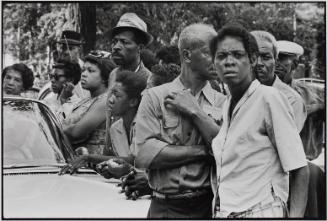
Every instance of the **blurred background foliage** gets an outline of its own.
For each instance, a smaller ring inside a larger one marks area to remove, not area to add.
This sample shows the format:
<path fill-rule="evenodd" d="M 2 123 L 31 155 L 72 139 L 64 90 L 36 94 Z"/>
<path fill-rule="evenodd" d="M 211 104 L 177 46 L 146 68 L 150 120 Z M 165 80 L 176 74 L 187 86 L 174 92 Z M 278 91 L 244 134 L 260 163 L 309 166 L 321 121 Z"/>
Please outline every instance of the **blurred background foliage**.
<path fill-rule="evenodd" d="M 35 2 L 26 3 L 20 2 L 2 2 L 2 37 L 3 66 L 19 61 L 26 63 L 33 69 L 35 73 L 41 76 L 47 73 L 51 59 L 51 52 L 55 47 L 54 40 L 59 38 L 62 31 L 66 29 L 75 30 L 81 32 L 85 42 L 83 49 L 84 54 L 88 53 L 92 48 L 110 51 L 108 39 L 106 34 L 117 22 L 120 16 L 126 12 L 135 12 L 147 23 L 149 32 L 153 35 L 155 40 L 148 48 L 155 52 L 163 45 L 176 44 L 180 31 L 186 26 L 195 22 L 202 22 L 210 24 L 217 30 L 227 23 L 233 21 L 238 21 L 250 30 L 265 30 L 270 32 L 279 40 L 287 40 L 294 41 L 302 45 L 305 50 L 304 60 L 308 63 L 314 61 L 320 65 L 321 73 L 317 77 L 325 79 L 325 37 L 325 3 L 284 3 L 280 2 L 272 3 L 203 2 L 155 3 L 123 2 L 119 3 L 109 2 L 52 3 L 48 2 L 39 3 Z"/>

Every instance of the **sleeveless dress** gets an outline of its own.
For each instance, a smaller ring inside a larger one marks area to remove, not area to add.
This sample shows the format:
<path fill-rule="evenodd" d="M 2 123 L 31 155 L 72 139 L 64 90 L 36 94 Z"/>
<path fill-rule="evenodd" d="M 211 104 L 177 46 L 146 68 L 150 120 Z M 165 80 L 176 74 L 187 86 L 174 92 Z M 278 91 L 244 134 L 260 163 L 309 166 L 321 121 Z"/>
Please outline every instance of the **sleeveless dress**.
<path fill-rule="evenodd" d="M 98 154 L 102 155 L 104 149 L 106 145 L 105 139 L 106 133 L 106 120 L 104 120 L 94 131 L 90 132 L 87 138 L 83 140 L 79 141 L 76 141 L 72 142 L 72 145 L 75 150 L 78 147 L 86 147 L 88 150 L 89 154 Z M 107 99 L 107 93 L 104 93 L 94 98 L 90 97 L 86 98 L 77 103 L 74 107 L 71 114 L 64 120 L 64 124 L 67 125 L 75 124 L 83 118 L 83 117 L 95 103 L 100 102 Z"/>

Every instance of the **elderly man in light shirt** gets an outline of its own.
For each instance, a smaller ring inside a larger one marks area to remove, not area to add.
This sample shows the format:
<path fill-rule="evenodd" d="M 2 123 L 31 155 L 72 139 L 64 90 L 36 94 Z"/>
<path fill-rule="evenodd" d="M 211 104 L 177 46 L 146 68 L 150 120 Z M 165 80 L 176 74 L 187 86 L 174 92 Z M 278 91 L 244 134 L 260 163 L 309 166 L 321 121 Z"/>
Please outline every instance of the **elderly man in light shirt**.
<path fill-rule="evenodd" d="M 278 53 L 277 42 L 274 36 L 268 32 L 259 30 L 257 31 L 252 31 L 251 33 L 255 38 L 257 42 L 259 50 L 259 54 L 255 70 L 256 78 L 263 84 L 267 86 L 271 86 L 278 89 L 282 94 L 286 96 L 294 112 L 295 122 L 299 132 L 302 130 L 307 114 L 305 105 L 303 100 L 299 94 L 293 89 L 286 84 L 282 82 L 279 78 L 275 73 L 275 68 L 276 62 L 278 58 Z"/>
<path fill-rule="evenodd" d="M 209 43 L 217 33 L 212 27 L 202 24 L 193 24 L 183 29 L 180 35 L 178 47 L 181 58 L 181 73 L 174 81 L 149 89 L 144 92 L 136 118 L 135 130 L 136 154 L 135 162 L 136 167 L 147 168 L 150 186 L 153 191 L 153 196 L 147 218 L 208 218 L 212 216 L 211 205 L 212 193 L 210 181 L 210 172 L 213 167 L 213 159 L 209 151 L 212 138 L 216 136 L 219 130 L 217 123 L 221 118 L 221 108 L 226 96 L 212 89 L 208 80 L 217 78 L 217 74 L 214 69 L 209 47 Z"/>
<path fill-rule="evenodd" d="M 295 123 L 292 109 L 286 97 L 282 95 L 276 88 L 265 86 L 255 79 L 254 68 L 256 64 L 258 55 L 258 48 L 255 38 L 245 29 L 239 25 L 230 25 L 222 28 L 211 44 L 211 51 L 214 56 L 214 62 L 220 76 L 228 86 L 231 94 L 225 103 L 223 110 L 223 123 L 218 135 L 212 140 L 212 148 L 216 162 L 217 179 L 212 184 L 215 191 L 214 205 L 216 218 L 281 218 L 286 217 L 287 211 L 286 203 L 289 196 L 289 179 L 291 196 L 290 201 L 290 217 L 303 217 L 307 200 L 308 180 L 308 168 L 301 140 Z"/>

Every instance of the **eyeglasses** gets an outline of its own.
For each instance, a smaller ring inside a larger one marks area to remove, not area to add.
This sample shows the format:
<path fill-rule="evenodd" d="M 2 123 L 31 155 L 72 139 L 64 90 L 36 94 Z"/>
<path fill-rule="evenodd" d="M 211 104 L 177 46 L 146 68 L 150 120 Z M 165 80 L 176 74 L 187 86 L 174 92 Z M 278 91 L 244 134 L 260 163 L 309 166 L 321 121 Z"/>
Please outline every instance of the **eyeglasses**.
<path fill-rule="evenodd" d="M 61 77 L 66 77 L 66 75 L 50 74 L 49 75 L 49 79 L 50 79 L 54 78 L 57 82 Z"/>
<path fill-rule="evenodd" d="M 98 50 L 94 50 L 90 51 L 89 55 L 92 56 L 96 58 L 109 58 L 111 57 L 111 53 L 106 51 Z"/>

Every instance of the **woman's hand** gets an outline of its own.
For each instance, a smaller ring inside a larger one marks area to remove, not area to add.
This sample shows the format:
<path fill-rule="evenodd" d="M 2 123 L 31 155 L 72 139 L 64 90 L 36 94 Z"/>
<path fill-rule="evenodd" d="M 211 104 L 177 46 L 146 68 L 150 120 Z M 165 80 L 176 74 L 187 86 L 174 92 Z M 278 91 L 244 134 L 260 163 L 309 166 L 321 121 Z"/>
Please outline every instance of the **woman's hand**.
<path fill-rule="evenodd" d="M 62 168 L 58 174 L 61 175 L 68 173 L 73 174 L 80 168 L 84 166 L 88 163 L 89 159 L 89 155 L 83 155 L 81 156 L 80 156 L 76 159 L 70 164 L 68 164 Z"/>

